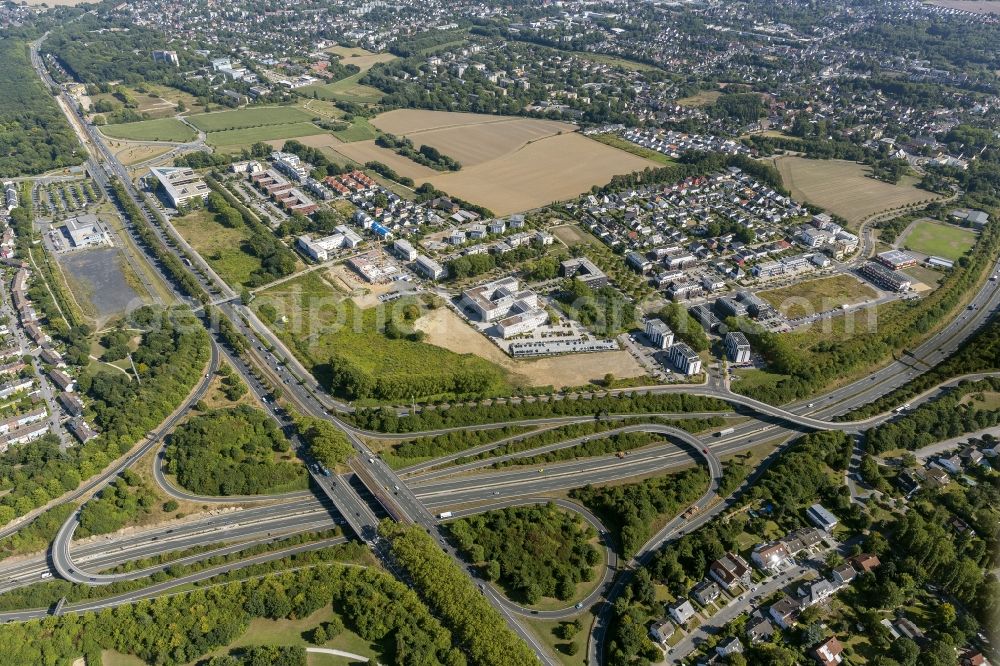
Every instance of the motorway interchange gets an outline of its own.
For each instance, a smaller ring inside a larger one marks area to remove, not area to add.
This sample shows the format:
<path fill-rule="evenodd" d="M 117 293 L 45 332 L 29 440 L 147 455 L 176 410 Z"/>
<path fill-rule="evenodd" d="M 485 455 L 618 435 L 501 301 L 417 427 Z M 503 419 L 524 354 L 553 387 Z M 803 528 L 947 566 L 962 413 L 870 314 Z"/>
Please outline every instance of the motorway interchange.
<path fill-rule="evenodd" d="M 0 593 L 56 576 L 79 584 L 94 586 L 143 578 L 164 570 L 168 564 L 122 573 L 102 572 L 125 562 L 194 547 L 210 548 L 180 561 L 187 564 L 311 531 L 332 529 L 339 524 L 361 537 L 390 569 L 394 568 L 385 543 L 376 536 L 377 513 L 423 527 L 441 541 L 443 547 L 473 578 L 515 631 L 531 644 L 544 664 L 558 663 L 523 624 L 526 618 L 564 619 L 592 610 L 595 616 L 588 648 L 590 663 L 599 663 L 612 604 L 636 571 L 664 543 L 713 519 L 732 501 L 717 494 L 722 459 L 764 443 L 786 442 L 800 432 L 833 429 L 858 434 L 892 417 L 891 412 L 859 421 L 837 422 L 834 418 L 899 388 L 950 355 L 997 311 L 1000 300 L 998 283 L 990 281 L 972 298 L 971 307 L 909 354 L 858 381 L 810 400 L 776 407 L 731 393 L 718 376 L 702 385 L 653 386 L 601 393 L 684 393 L 714 397 L 729 403 L 734 411 L 710 414 L 745 417 L 722 436 L 695 436 L 667 425 L 635 423 L 634 419 L 658 415 L 607 415 L 610 420 L 632 419 L 630 423 L 603 432 L 600 436 L 641 430 L 662 436 L 662 442 L 622 457 L 602 456 L 533 468 L 513 468 L 499 472 L 483 469 L 500 460 L 527 457 L 579 444 L 582 437 L 464 465 L 451 465 L 456 457 L 488 452 L 517 436 L 395 471 L 370 450 L 367 439 L 406 439 L 468 428 L 386 435 L 355 428 L 341 418 L 353 408 L 325 394 L 316 381 L 275 336 L 197 254 L 185 244 L 132 184 L 126 171 L 64 93 L 64 108 L 93 153 L 86 166 L 90 175 L 107 192 L 113 179 L 120 180 L 157 235 L 169 246 L 183 247 L 195 260 L 192 273 L 214 300 L 215 311 L 226 317 L 249 343 L 244 354 L 237 354 L 213 338 L 211 359 L 203 379 L 179 411 L 109 470 L 62 500 L 73 501 L 104 488 L 121 472 L 153 451 L 154 478 L 167 495 L 208 505 L 246 505 L 240 510 L 217 510 L 206 517 L 172 527 L 143 530 L 128 535 L 93 538 L 75 546 L 71 538 L 78 523 L 78 510 L 60 529 L 47 556 L 0 564 Z M 536 611 L 509 601 L 465 563 L 449 543 L 439 514 L 449 511 L 455 518 L 502 507 L 549 501 L 551 495 L 590 483 L 603 483 L 679 469 L 694 462 L 708 464 L 711 481 L 694 512 L 675 518 L 643 545 L 630 562 L 618 562 L 609 532 L 596 517 L 575 503 L 559 499 L 557 505 L 576 512 L 599 532 L 607 558 L 602 578 L 591 594 L 579 603 L 559 610 Z M 314 491 L 267 497 L 200 497 L 172 486 L 161 470 L 164 438 L 202 396 L 225 358 L 288 434 L 293 430 L 288 415 L 267 400 L 273 385 L 298 412 L 328 420 L 344 431 L 357 452 L 348 474 L 328 477 L 311 470 Z M 343 542 L 342 536 L 275 550 L 256 557 L 208 567 L 199 572 L 98 601 L 59 605 L 58 612 L 91 610 L 134 601 L 248 565 Z M 477 430 L 514 425 L 544 428 L 593 421 L 592 415 L 476 425 Z M 53 612 L 48 608 L 0 614 L 0 620 L 23 620 Z M 35 46 L 31 58 L 43 79 L 51 85 Z M 177 298 L 198 311 L 202 305 L 177 292 Z M 775 458 L 771 455 L 744 484 L 744 488 Z M 553 400 L 586 399 L 588 394 L 552 396 Z M 133 258 L 159 270 L 155 260 L 142 256 Z M 937 388 L 911 401 L 914 405 L 933 396 Z M 709 415 L 683 414 L 685 418 Z"/>

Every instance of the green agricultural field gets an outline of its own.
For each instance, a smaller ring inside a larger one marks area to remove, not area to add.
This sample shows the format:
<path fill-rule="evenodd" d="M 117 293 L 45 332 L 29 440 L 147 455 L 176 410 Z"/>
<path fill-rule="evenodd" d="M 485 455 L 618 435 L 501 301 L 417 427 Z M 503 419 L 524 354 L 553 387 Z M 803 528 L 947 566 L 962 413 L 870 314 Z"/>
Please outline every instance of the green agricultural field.
<path fill-rule="evenodd" d="M 337 100 L 362 104 L 377 103 L 382 99 L 383 93 L 377 89 L 366 85 L 360 84 L 359 80 L 364 76 L 364 71 L 332 83 L 311 85 L 300 88 L 298 92 L 304 96 L 311 97 L 315 94 L 317 98 L 327 100 Z"/>
<path fill-rule="evenodd" d="M 173 219 L 172 223 L 175 228 L 189 243 L 230 286 L 237 287 L 248 282 L 251 274 L 261 268 L 260 259 L 243 249 L 251 233 L 246 227 L 237 229 L 227 227 L 217 222 L 213 214 L 205 210 L 198 210 Z"/>
<path fill-rule="evenodd" d="M 295 123 L 263 126 L 212 132 L 208 134 L 207 140 L 209 144 L 215 147 L 221 147 L 225 150 L 229 149 L 236 150 L 240 148 L 257 142 L 300 137 L 323 133 L 323 130 L 310 122 L 297 122 Z"/>
<path fill-rule="evenodd" d="M 250 107 L 242 109 L 195 115 L 190 117 L 190 122 L 204 132 L 216 132 L 273 125 L 286 125 L 310 121 L 316 116 L 296 106 L 268 106 L 264 107 Z"/>
<path fill-rule="evenodd" d="M 375 139 L 378 135 L 378 130 L 365 118 L 356 116 L 354 120 L 347 129 L 333 132 L 334 136 L 346 143 L 370 140 Z"/>
<path fill-rule="evenodd" d="M 320 381 L 339 390 L 346 386 L 359 399 L 402 400 L 419 400 L 452 394 L 455 387 L 467 388 L 469 392 L 504 393 L 510 389 L 502 368 L 471 353 L 460 354 L 418 340 L 405 332 L 410 325 L 402 320 L 403 310 L 413 302 L 402 299 L 394 302 L 392 310 L 405 334 L 392 338 L 384 333 L 385 324 L 381 322 L 375 308 L 361 309 L 341 291 L 327 282 L 316 270 L 257 293 L 254 308 L 276 331 Z"/>
<path fill-rule="evenodd" d="M 104 135 L 113 138 L 138 141 L 157 141 L 186 142 L 194 140 L 197 135 L 195 131 L 183 123 L 173 118 L 162 118 L 123 124 L 108 125 L 100 128 Z"/>
<path fill-rule="evenodd" d="M 953 225 L 934 222 L 927 220 L 923 220 L 914 224 L 903 242 L 904 248 L 927 255 L 938 256 L 953 260 L 957 260 L 971 249 L 975 243 L 977 236 L 974 232 Z"/>
<path fill-rule="evenodd" d="M 664 154 L 659 152 L 636 144 L 623 138 L 611 133 L 591 135 L 590 138 L 605 144 L 664 165 L 675 163 L 675 160 Z"/>

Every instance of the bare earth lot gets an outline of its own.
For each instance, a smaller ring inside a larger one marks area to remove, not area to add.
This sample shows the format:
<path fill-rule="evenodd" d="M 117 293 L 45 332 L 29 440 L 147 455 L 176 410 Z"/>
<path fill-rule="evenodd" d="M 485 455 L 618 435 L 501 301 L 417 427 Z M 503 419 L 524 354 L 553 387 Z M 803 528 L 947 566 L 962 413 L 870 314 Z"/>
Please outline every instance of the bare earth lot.
<path fill-rule="evenodd" d="M 828 311 L 844 305 L 853 305 L 877 298 L 878 294 L 870 287 L 851 275 L 843 274 L 835 276 L 802 282 L 790 286 L 760 292 L 758 295 L 788 317 L 793 318 Z"/>
<path fill-rule="evenodd" d="M 496 364 L 510 372 L 515 383 L 537 386 L 552 385 L 557 388 L 583 385 L 592 380 L 601 379 L 608 373 L 614 374 L 616 378 L 628 378 L 642 376 L 645 372 L 628 352 L 622 351 L 548 357 L 532 360 L 514 360 L 469 326 L 449 308 L 442 307 L 428 312 L 416 322 L 416 326 L 427 333 L 426 342 L 445 348 L 457 353 L 472 353 Z"/>
<path fill-rule="evenodd" d="M 346 65 L 355 65 L 359 67 L 362 73 L 368 70 L 377 63 L 391 61 L 397 57 L 390 53 L 375 53 L 359 47 L 352 47 L 336 46 L 325 50 L 329 53 L 336 55 L 340 57 L 341 64 Z"/>
<path fill-rule="evenodd" d="M 74 291 L 74 296 L 79 300 L 84 299 L 91 303 L 98 319 L 102 320 L 121 315 L 132 309 L 142 306 L 146 302 L 125 279 L 121 266 L 122 259 L 120 248 L 97 248 L 58 255 L 58 261 L 70 278 L 70 284 Z"/>
<path fill-rule="evenodd" d="M 774 160 L 785 184 L 795 199 L 815 204 L 846 219 L 849 224 L 855 225 L 872 214 L 925 200 L 936 198 L 933 194 L 909 185 L 892 185 L 868 177 L 869 168 L 857 163 L 840 160 L 815 160 L 798 157 L 782 157 Z"/>

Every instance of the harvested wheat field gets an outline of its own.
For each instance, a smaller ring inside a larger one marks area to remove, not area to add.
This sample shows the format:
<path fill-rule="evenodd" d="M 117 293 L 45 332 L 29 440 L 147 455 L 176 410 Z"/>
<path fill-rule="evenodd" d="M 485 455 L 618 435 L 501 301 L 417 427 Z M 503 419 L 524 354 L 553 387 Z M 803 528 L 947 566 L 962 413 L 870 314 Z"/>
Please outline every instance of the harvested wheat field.
<path fill-rule="evenodd" d="M 844 218 L 852 225 L 856 225 L 871 214 L 937 198 L 934 194 L 917 188 L 910 184 L 893 185 L 869 177 L 870 167 L 856 163 L 840 160 L 816 160 L 797 157 L 782 157 L 774 160 L 785 184 L 795 199 L 812 203 Z"/>
<path fill-rule="evenodd" d="M 410 138 L 416 146 L 427 144 L 458 161 L 465 167 L 472 167 L 514 152 L 534 141 L 563 133 L 573 133 L 578 128 L 567 123 L 538 119 L 449 112 L 406 110 L 397 110 L 379 116 L 372 121 L 373 125 L 386 132 Z"/>
<path fill-rule="evenodd" d="M 338 143 L 330 146 L 333 150 L 342 155 L 361 164 L 371 161 L 377 161 L 383 163 L 402 175 L 411 177 L 418 182 L 422 182 L 439 173 L 435 169 L 419 164 L 388 149 L 377 146 L 373 140 L 348 143 Z"/>
<path fill-rule="evenodd" d="M 645 372 L 628 352 L 622 351 L 567 355 L 527 360 L 514 360 L 498 348 L 484 336 L 472 328 L 449 308 L 442 307 L 428 312 L 416 321 L 416 327 L 427 334 L 425 341 L 460 354 L 471 353 L 499 365 L 510 373 L 512 383 L 530 386 L 541 386 L 552 385 L 556 388 L 584 385 L 593 380 L 600 380 L 610 372 L 617 378 L 629 378 L 643 376 Z"/>
<path fill-rule="evenodd" d="M 365 72 L 378 63 L 394 60 L 396 56 L 390 53 L 375 53 L 359 47 L 351 47 L 338 46 L 326 49 L 326 51 L 339 57 L 342 65 L 355 65 L 359 67 L 361 72 Z"/>
<path fill-rule="evenodd" d="M 555 202 L 575 197 L 593 186 L 606 184 L 615 175 L 640 171 L 648 167 L 657 168 L 659 164 L 606 145 L 576 133 L 569 133 L 537 140 L 501 157 L 455 172 L 438 174 L 428 180 L 436 187 L 456 196 L 482 205 L 501 215 L 537 208 Z"/>

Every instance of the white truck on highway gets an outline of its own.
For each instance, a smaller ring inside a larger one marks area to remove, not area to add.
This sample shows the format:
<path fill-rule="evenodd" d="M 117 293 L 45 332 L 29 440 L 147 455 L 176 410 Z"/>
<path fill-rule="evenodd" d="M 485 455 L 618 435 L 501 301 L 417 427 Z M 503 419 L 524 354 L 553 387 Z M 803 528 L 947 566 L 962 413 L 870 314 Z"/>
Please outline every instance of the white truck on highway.
<path fill-rule="evenodd" d="M 719 431 L 715 433 L 715 437 L 720 437 L 735 433 L 735 428 L 730 427 Z"/>
<path fill-rule="evenodd" d="M 446 519 L 452 517 L 453 513 L 451 511 L 447 511 L 439 514 L 439 519 Z"/>

